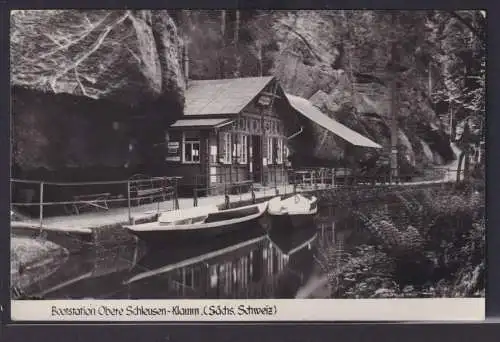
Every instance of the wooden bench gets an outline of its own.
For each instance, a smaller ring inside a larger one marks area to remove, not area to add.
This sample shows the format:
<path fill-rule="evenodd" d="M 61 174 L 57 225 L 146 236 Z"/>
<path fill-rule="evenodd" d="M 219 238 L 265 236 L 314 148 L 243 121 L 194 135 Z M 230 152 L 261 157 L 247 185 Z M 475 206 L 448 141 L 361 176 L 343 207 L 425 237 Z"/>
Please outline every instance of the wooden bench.
<path fill-rule="evenodd" d="M 108 201 L 111 195 L 110 193 L 102 193 L 98 194 L 93 194 L 77 195 L 73 196 L 73 200 L 80 203 L 73 203 L 73 209 L 76 214 L 79 214 L 82 209 L 90 208 L 91 209 L 96 209 L 109 210 Z"/>
<path fill-rule="evenodd" d="M 143 203 L 143 201 L 149 201 L 149 203 L 153 203 L 155 198 L 161 198 L 164 202 L 168 195 L 172 192 L 173 188 L 167 185 L 163 179 L 155 179 L 149 176 L 141 174 L 133 175 L 129 180 L 131 181 L 130 184 L 131 197 L 134 201 L 137 206 Z"/>
<path fill-rule="evenodd" d="M 298 185 L 302 187 L 311 186 L 313 185 L 313 171 L 305 170 L 295 171 L 296 177 L 296 182 L 298 179 Z"/>

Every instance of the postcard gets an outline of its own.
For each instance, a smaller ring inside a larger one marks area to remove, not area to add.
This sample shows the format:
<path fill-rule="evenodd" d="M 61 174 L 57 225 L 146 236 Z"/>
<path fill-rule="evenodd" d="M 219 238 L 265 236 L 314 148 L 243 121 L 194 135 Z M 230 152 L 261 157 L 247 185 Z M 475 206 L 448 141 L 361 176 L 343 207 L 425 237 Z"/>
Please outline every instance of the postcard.
<path fill-rule="evenodd" d="M 146 321 L 418 321 L 483 320 L 485 315 L 485 138 L 486 12 L 477 10 L 452 11 L 314 10 L 150 10 L 112 9 L 93 10 L 11 10 L 10 48 L 12 141 L 11 216 L 11 317 L 13 321 Z"/>

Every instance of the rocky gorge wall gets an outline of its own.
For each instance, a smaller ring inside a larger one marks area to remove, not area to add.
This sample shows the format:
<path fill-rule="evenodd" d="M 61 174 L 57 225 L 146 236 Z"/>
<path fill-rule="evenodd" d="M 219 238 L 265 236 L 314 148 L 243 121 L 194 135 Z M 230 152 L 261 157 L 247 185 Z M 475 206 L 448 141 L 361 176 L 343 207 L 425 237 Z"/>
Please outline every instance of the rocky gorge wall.
<path fill-rule="evenodd" d="M 147 133 L 145 127 L 155 126 L 161 128 L 182 115 L 185 83 L 181 68 L 180 43 L 175 24 L 166 10 L 50 10 L 40 11 L 20 10 L 11 12 L 11 67 L 13 138 L 13 158 L 16 169 L 28 170 L 40 168 L 47 170 L 54 170 L 66 167 L 84 168 L 100 165 L 111 167 L 121 167 L 132 159 L 129 152 L 129 136 L 137 141 L 137 149 L 145 150 L 163 136 L 162 129 Z M 140 117 L 135 122 L 132 117 Z"/>
<path fill-rule="evenodd" d="M 386 81 L 387 75 L 384 69 L 388 61 L 387 40 L 373 41 L 363 37 L 376 36 L 369 30 L 387 29 L 379 14 L 372 11 L 357 14 L 360 25 L 348 18 L 339 11 L 251 11 L 241 10 L 236 21 L 234 11 L 193 11 L 185 12 L 177 18 L 182 33 L 189 41 L 192 78 L 211 78 L 244 76 L 275 75 L 286 92 L 309 99 L 326 114 L 384 146 L 384 150 L 377 154 L 380 160 L 388 159 L 390 151 L 390 132 L 389 128 L 390 108 L 389 87 Z M 439 116 L 427 98 L 425 84 L 420 79 L 424 73 L 413 70 L 401 76 L 403 83 L 398 96 L 399 107 L 398 111 L 400 163 L 410 168 L 442 164 L 454 158 L 448 138 L 443 129 Z M 326 134 L 318 125 L 315 136 L 317 149 L 313 152 L 316 157 L 330 160 L 332 150 L 340 149 L 340 141 L 331 134 Z M 373 159 L 373 152 L 367 151 L 364 158 Z M 419 67 L 417 62 L 409 61 Z"/>

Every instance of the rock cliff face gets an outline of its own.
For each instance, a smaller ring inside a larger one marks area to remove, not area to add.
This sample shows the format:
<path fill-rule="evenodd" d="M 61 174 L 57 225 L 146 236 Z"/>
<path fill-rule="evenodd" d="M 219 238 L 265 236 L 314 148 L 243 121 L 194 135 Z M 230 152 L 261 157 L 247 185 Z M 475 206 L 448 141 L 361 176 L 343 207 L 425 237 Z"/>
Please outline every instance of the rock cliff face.
<path fill-rule="evenodd" d="M 279 50 L 275 55 L 272 72 L 280 81 L 285 90 L 290 93 L 307 98 L 326 114 L 384 146 L 383 154 L 388 154 L 390 150 L 390 93 L 387 74 L 383 71 L 389 59 L 375 45 L 371 55 L 361 59 L 357 56 L 346 56 L 345 45 L 339 23 L 343 19 L 341 15 L 314 11 L 298 11 L 291 15 L 276 14 L 273 19 L 275 36 L 278 41 Z M 398 92 L 398 134 L 400 157 L 400 163 L 409 168 L 433 164 L 441 164 L 454 156 L 442 128 L 440 120 L 423 91 L 417 90 L 405 83 L 405 78 L 421 78 L 421 76 L 401 73 L 403 83 Z M 316 153 L 318 157 L 327 158 L 328 152 L 338 146 L 337 138 L 330 134 L 326 137 L 322 134 L 318 134 L 317 149 Z M 364 158 L 371 158 L 371 154 L 367 153 Z M 363 27 L 357 26 L 356 30 L 363 30 Z M 428 149 L 425 154 L 423 145 Z"/>
<path fill-rule="evenodd" d="M 369 30 L 390 30 L 378 14 L 370 11 L 358 13 L 357 22 L 349 23 L 350 19 L 339 11 L 241 11 L 239 25 L 232 19 L 234 15 L 220 11 L 210 11 L 210 21 L 196 11 L 186 14 L 189 29 L 181 29 L 189 37 L 194 55 L 190 58 L 195 78 L 213 78 L 212 74 L 204 74 L 203 70 L 220 70 L 215 67 L 223 64 L 225 68 L 216 77 L 252 76 L 272 74 L 277 77 L 286 92 L 309 99 L 325 113 L 384 146 L 383 153 L 388 154 L 390 150 L 390 96 L 386 68 L 389 61 L 387 38 L 380 34 L 379 41 L 370 41 L 368 36 L 379 37 Z M 453 156 L 448 140 L 441 128 L 442 124 L 438 116 L 427 98 L 425 80 L 419 81 L 425 73 L 419 74 L 414 70 L 400 74 L 402 85 L 398 100 L 399 143 L 401 154 L 401 162 L 417 166 L 447 161 Z M 332 150 L 337 150 L 340 145 L 331 134 L 325 135 L 318 126 L 315 156 L 328 160 Z M 203 43 L 205 56 L 212 56 L 217 50 L 217 57 L 204 59 L 195 47 Z M 219 30 L 224 31 L 230 42 L 225 44 L 217 39 Z M 231 58 L 224 58 L 227 51 L 231 51 Z M 418 64 L 413 60 L 405 61 L 414 66 Z M 371 158 L 371 154 L 367 152 L 365 158 Z M 345 32 L 350 25 L 351 33 Z M 407 57 L 415 54 L 406 52 Z M 419 87 L 414 85 L 420 81 Z"/>
<path fill-rule="evenodd" d="M 180 42 L 175 23 L 166 11 L 98 10 L 55 10 L 33 11 L 20 10 L 11 13 L 11 70 L 13 125 L 13 155 L 16 169 L 27 170 L 41 169 L 48 170 L 59 170 L 66 168 L 111 167 L 120 169 L 125 166 L 144 163 L 156 143 L 161 142 L 164 135 L 163 128 L 183 113 L 185 80 L 181 69 Z M 66 177 L 76 171 L 67 170 Z M 57 179 L 68 178 L 58 174 Z M 105 174 L 104 169 L 96 174 Z M 131 119 L 140 116 L 144 119 Z M 134 144 L 132 151 L 129 144 Z"/>
<path fill-rule="evenodd" d="M 184 79 L 179 64 L 179 41 L 175 24 L 166 11 L 98 10 L 46 10 L 42 11 L 20 10 L 11 13 L 11 77 L 12 85 L 50 93 L 64 93 L 98 99 L 109 99 L 130 105 L 134 105 L 164 96 L 175 97 L 179 103 L 183 102 Z"/>

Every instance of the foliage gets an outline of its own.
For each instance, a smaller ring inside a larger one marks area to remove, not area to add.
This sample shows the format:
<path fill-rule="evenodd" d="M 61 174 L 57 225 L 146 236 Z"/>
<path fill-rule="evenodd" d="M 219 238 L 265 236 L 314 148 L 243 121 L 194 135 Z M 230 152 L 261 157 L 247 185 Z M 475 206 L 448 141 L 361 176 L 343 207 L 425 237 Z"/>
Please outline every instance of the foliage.
<path fill-rule="evenodd" d="M 381 205 L 354 211 L 371 237 L 368 245 L 359 246 L 353 250 L 341 251 L 325 247 L 321 254 L 323 258 L 322 264 L 334 288 L 332 297 L 363 298 L 425 297 L 456 297 L 484 295 L 485 248 L 484 194 L 467 190 L 446 191 L 431 189 L 416 191 L 403 191 L 394 195 L 391 201 L 395 206 Z"/>

